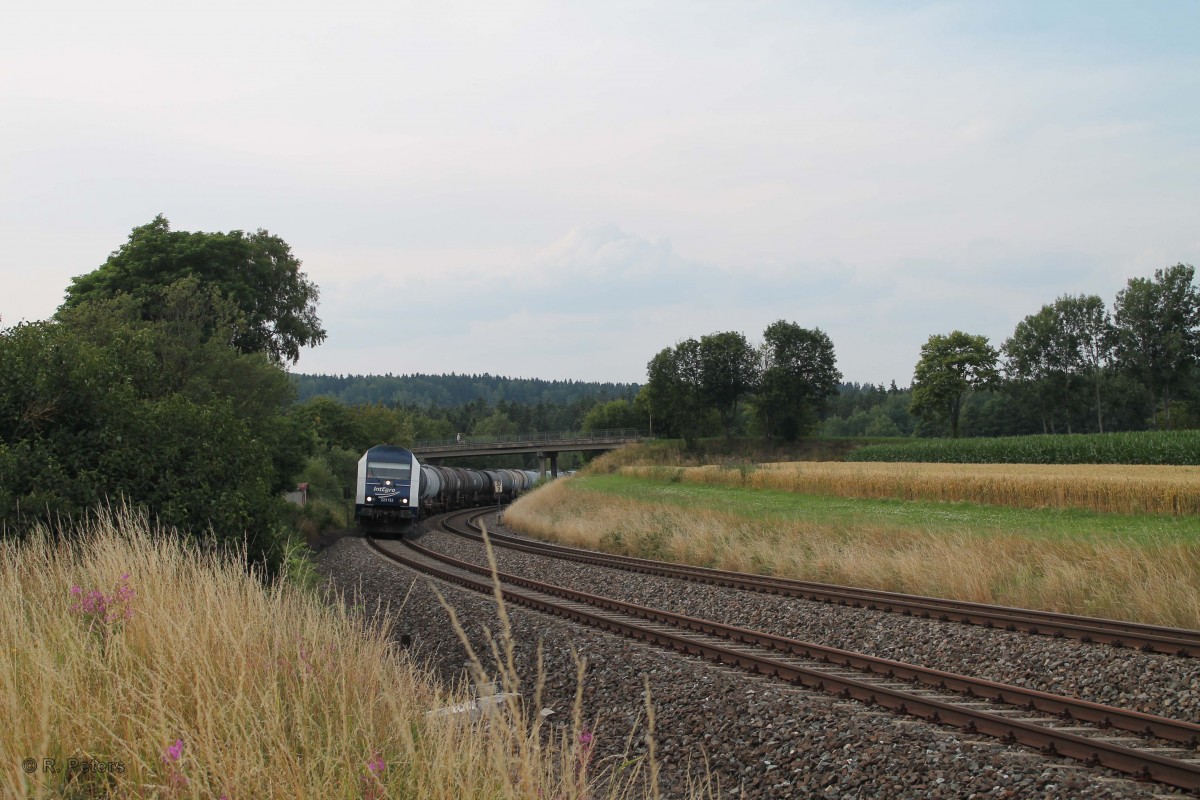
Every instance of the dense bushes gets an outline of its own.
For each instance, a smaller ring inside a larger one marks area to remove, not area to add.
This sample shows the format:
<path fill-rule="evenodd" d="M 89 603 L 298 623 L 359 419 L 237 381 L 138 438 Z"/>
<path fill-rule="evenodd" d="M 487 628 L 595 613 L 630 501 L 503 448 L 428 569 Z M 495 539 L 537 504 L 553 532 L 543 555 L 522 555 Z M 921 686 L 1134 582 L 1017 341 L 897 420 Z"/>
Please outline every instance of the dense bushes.
<path fill-rule="evenodd" d="M 211 326 L 211 317 L 195 306 L 208 302 L 191 285 L 167 296 L 197 312 L 146 322 L 122 299 L 89 303 L 61 314 L 59 320 L 18 325 L 0 333 L 0 523 L 10 535 L 39 522 L 77 519 L 106 504 L 127 503 L 146 510 L 158 520 L 196 535 L 246 542 L 251 559 L 278 565 L 283 547 L 281 492 L 303 465 L 309 445 L 297 421 L 284 415 L 293 393 L 286 374 L 263 354 L 239 354 Z"/>

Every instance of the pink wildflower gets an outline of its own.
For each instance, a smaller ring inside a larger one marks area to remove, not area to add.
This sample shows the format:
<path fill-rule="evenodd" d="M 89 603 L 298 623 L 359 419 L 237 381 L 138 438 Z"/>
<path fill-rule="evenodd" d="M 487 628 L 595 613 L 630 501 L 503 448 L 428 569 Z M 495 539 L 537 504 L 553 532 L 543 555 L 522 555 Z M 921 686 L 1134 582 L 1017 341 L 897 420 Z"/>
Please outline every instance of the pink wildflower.
<path fill-rule="evenodd" d="M 167 748 L 163 757 L 164 764 L 169 764 L 174 762 L 178 762 L 181 757 L 184 745 L 184 742 L 180 737 L 175 743 Z"/>
<path fill-rule="evenodd" d="M 592 754 L 591 752 L 594 739 L 593 735 L 587 728 L 583 728 L 579 735 L 579 749 L 576 755 L 576 762 L 575 767 L 577 776 L 583 775 L 586 771 Z"/>
<path fill-rule="evenodd" d="M 363 800 L 382 800 L 384 793 L 381 776 L 385 769 L 386 765 L 381 755 L 376 750 L 367 764 L 368 774 L 362 776 L 363 788 Z"/>
<path fill-rule="evenodd" d="M 188 780 L 177 765 L 181 758 L 184 746 L 184 739 L 178 738 L 175 743 L 167 748 L 162 757 L 162 761 L 170 770 L 168 777 L 169 782 L 172 787 L 179 789 L 187 785 Z"/>
<path fill-rule="evenodd" d="M 110 596 L 99 590 L 93 590 L 86 593 L 78 586 L 72 586 L 69 593 L 78 600 L 70 606 L 70 610 L 82 614 L 92 626 L 97 622 L 110 623 L 131 619 L 133 615 L 132 603 L 137 592 L 127 584 L 129 576 L 127 572 L 121 578 L 121 583 Z"/>

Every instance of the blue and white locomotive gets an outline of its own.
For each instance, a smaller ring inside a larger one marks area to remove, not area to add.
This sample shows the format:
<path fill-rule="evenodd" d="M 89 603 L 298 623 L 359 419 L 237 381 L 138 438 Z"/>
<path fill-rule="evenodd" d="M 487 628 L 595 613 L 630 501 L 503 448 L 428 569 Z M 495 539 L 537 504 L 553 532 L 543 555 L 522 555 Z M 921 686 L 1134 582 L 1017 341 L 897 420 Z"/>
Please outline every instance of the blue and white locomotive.
<path fill-rule="evenodd" d="M 421 467 L 415 455 L 405 448 L 391 445 L 378 445 L 366 451 L 358 463 L 355 508 L 356 523 L 366 529 L 411 525 L 420 515 L 420 485 Z"/>

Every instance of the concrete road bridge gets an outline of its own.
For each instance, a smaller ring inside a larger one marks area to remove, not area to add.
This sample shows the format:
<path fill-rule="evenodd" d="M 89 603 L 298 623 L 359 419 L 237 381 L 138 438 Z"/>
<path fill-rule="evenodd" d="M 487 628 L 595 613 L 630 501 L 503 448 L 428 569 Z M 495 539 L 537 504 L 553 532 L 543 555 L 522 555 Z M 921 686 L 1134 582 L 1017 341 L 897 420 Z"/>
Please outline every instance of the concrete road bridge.
<path fill-rule="evenodd" d="M 648 432 L 631 429 L 582 432 L 536 433 L 494 437 L 482 436 L 464 436 L 451 439 L 419 441 L 409 449 L 421 460 L 439 464 L 447 459 L 512 454 L 536 453 L 539 463 L 539 470 L 544 477 L 548 469 L 552 476 L 558 476 L 558 456 L 560 452 L 607 451 L 628 444 L 645 441 L 653 437 Z"/>

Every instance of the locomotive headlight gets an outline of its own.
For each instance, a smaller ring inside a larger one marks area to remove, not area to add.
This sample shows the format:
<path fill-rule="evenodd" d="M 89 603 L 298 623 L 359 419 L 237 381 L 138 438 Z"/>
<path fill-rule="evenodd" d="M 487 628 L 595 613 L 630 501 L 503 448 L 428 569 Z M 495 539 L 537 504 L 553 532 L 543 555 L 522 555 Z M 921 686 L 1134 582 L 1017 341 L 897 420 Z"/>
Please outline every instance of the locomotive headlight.
<path fill-rule="evenodd" d="M 369 503 L 372 502 L 374 498 L 371 496 L 367 496 L 365 501 Z"/>
<path fill-rule="evenodd" d="M 390 480 L 385 480 L 384 484 L 386 485 L 384 486 L 390 486 L 392 485 L 392 481 Z"/>
<path fill-rule="evenodd" d="M 408 503 L 408 498 L 402 498 L 401 503 L 407 505 Z"/>

